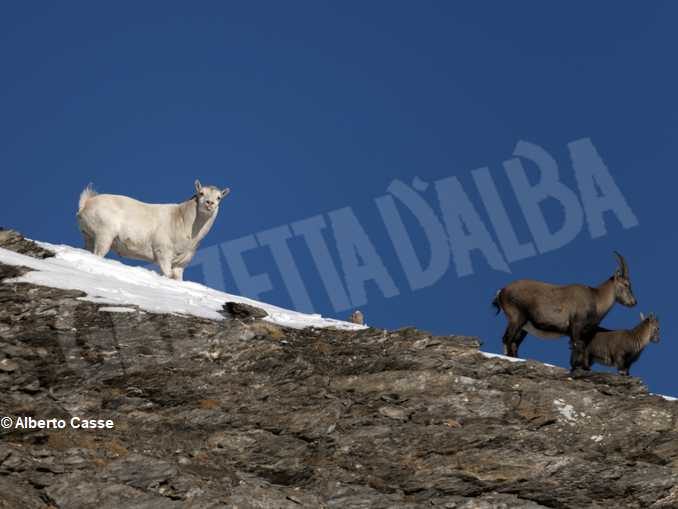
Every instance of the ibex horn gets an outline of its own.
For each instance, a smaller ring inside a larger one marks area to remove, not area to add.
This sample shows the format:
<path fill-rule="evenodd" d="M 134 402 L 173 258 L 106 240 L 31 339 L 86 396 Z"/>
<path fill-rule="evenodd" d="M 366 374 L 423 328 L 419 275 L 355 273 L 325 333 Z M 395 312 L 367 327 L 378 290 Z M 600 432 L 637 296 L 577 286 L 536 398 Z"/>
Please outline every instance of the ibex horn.
<path fill-rule="evenodd" d="M 618 261 L 622 274 L 622 276 L 626 279 L 628 279 L 629 275 L 628 267 L 624 258 L 619 252 L 615 251 L 614 252 L 615 256 L 617 257 Z"/>

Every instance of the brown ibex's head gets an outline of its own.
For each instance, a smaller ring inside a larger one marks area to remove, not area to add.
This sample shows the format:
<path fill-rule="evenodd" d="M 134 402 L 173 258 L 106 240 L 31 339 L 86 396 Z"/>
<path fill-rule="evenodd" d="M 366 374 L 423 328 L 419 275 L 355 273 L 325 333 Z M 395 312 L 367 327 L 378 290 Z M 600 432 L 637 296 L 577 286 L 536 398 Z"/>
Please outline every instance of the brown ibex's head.
<path fill-rule="evenodd" d="M 660 333 L 659 318 L 654 313 L 650 313 L 646 318 L 642 312 L 640 315 L 642 321 L 647 323 L 649 327 L 650 335 L 650 341 L 657 343 L 660 341 Z"/>
<path fill-rule="evenodd" d="M 627 263 L 622 255 L 615 251 L 614 253 L 617 258 L 620 267 L 615 271 L 613 278 L 615 283 L 615 297 L 616 301 L 625 306 L 632 307 L 636 305 L 637 301 L 632 291 Z"/>

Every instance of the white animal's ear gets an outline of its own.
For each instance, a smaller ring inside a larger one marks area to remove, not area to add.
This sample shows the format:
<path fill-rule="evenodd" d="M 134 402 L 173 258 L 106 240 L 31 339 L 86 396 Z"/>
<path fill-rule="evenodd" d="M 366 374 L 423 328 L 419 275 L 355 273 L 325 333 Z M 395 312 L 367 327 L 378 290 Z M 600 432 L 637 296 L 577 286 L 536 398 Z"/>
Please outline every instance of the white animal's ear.
<path fill-rule="evenodd" d="M 221 195 L 223 199 L 224 198 L 229 195 L 231 191 L 230 188 L 225 188 L 221 191 Z"/>
<path fill-rule="evenodd" d="M 640 312 L 640 317 L 643 322 L 645 320 L 645 316 L 643 312 Z"/>
<path fill-rule="evenodd" d="M 199 192 L 201 191 L 202 187 L 200 182 L 197 178 L 194 183 L 196 191 Z"/>

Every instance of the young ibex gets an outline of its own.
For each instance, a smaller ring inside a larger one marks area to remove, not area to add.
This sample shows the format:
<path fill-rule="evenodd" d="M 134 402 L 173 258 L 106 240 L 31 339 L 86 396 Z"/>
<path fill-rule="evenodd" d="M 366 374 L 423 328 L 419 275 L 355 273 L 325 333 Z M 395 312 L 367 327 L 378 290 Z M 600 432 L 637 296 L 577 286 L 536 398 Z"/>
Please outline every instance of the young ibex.
<path fill-rule="evenodd" d="M 158 263 L 163 275 L 179 280 L 183 278 L 183 270 L 190 262 L 200 242 L 209 231 L 217 216 L 221 200 L 231 192 L 228 188 L 222 189 L 212 186 L 203 186 L 195 180 L 195 194 L 185 202 L 177 204 L 148 204 L 122 195 L 98 194 L 88 185 L 80 195 L 77 219 L 85 241 L 85 248 L 103 258 L 112 249 L 121 256 Z"/>
<path fill-rule="evenodd" d="M 628 307 L 634 307 L 637 302 L 632 292 L 627 263 L 619 253 L 615 252 L 619 265 L 613 276 L 597 287 L 590 287 L 579 284 L 560 286 L 532 280 L 518 280 L 501 289 L 496 295 L 492 303 L 497 309 L 498 314 L 500 310 L 505 313 L 508 322 L 503 338 L 504 354 L 517 358 L 519 346 L 528 332 L 542 338 L 558 338 L 566 335 L 570 337 L 571 351 L 571 366 L 573 370 L 583 367 L 584 346 L 595 332 L 598 325 L 616 302 Z"/>
<path fill-rule="evenodd" d="M 616 367 L 621 375 L 628 376 L 630 367 L 639 357 L 645 347 L 651 342 L 659 343 L 659 319 L 652 313 L 646 317 L 641 313 L 641 322 L 631 330 L 617 330 L 613 331 L 601 328 L 590 341 L 585 350 L 584 369 L 589 370 L 593 362 L 609 366 Z"/>
<path fill-rule="evenodd" d="M 349 322 L 360 325 L 364 325 L 364 317 L 363 313 L 359 310 L 356 310 L 351 314 L 349 318 Z"/>

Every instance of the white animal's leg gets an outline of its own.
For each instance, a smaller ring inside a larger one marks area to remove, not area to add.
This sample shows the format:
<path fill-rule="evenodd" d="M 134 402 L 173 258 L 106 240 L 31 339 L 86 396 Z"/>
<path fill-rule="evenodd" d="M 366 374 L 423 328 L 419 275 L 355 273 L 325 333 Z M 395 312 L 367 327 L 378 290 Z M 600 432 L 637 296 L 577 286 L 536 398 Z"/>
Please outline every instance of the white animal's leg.
<path fill-rule="evenodd" d="M 173 273 L 171 265 L 171 261 L 168 259 L 164 259 L 156 261 L 158 264 L 161 272 L 165 277 L 172 278 L 173 274 Z"/>
<path fill-rule="evenodd" d="M 110 250 L 112 243 L 114 239 L 114 236 L 100 233 L 94 238 L 94 245 L 93 252 L 96 256 L 105 257 Z"/>
<path fill-rule="evenodd" d="M 84 232 L 82 232 L 83 237 L 85 244 L 85 249 L 90 252 L 94 252 L 94 240 L 92 236 Z"/>
<path fill-rule="evenodd" d="M 182 267 L 174 267 L 172 270 L 172 278 L 176 280 L 181 281 L 183 280 L 183 276 L 184 268 Z"/>
<path fill-rule="evenodd" d="M 156 248 L 154 251 L 154 255 L 155 261 L 158 265 L 162 274 L 166 277 L 171 278 L 173 277 L 172 262 L 172 255 L 168 250 L 160 248 Z"/>

